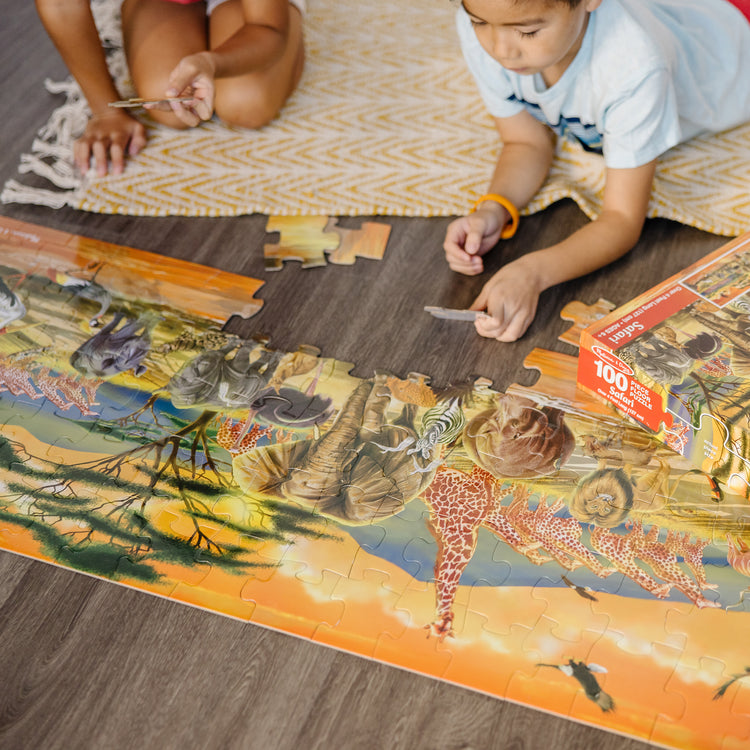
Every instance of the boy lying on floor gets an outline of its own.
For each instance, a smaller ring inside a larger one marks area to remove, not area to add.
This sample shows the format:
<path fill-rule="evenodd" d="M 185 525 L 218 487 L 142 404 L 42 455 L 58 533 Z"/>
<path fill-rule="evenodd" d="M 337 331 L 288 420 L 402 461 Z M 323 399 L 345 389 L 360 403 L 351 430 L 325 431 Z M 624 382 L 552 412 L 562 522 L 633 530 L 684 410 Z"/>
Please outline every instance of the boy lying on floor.
<path fill-rule="evenodd" d="M 717 132 L 750 121 L 750 0 L 463 0 L 456 21 L 464 55 L 504 144 L 487 193 L 477 201 L 473 212 L 450 223 L 443 246 L 451 269 L 471 276 L 483 272 L 482 257 L 502 239 L 512 236 L 518 226 L 518 214 L 543 184 L 554 156 L 554 134 L 578 140 L 585 149 L 603 153 L 606 172 L 603 206 L 598 218 L 555 245 L 531 252 L 501 268 L 485 285 L 471 308 L 489 313 L 476 319 L 478 333 L 502 341 L 515 341 L 525 332 L 535 315 L 539 294 L 549 287 L 593 271 L 619 258 L 637 242 L 646 216 L 657 157 L 672 147 L 700 133 Z"/>

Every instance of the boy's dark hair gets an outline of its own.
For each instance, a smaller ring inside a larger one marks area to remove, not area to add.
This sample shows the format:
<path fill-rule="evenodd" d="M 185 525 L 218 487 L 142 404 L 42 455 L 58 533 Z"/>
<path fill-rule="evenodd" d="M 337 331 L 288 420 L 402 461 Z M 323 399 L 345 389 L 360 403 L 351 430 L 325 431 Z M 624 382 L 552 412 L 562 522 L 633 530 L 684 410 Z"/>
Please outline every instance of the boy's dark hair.
<path fill-rule="evenodd" d="M 548 5 L 553 3 L 562 4 L 568 5 L 570 8 L 574 8 L 582 2 L 582 0 L 547 0 Z M 517 5 L 518 4 L 524 1 L 522 0 L 515 0 Z"/>
<path fill-rule="evenodd" d="M 567 4 L 570 8 L 574 8 L 582 2 L 582 0 L 547 0 L 548 4 L 557 3 Z M 523 0 L 515 0 L 516 4 L 523 2 Z M 458 2 L 460 5 L 460 0 L 451 0 L 451 2 Z"/>
<path fill-rule="evenodd" d="M 553 3 L 558 3 L 565 4 L 572 8 L 574 8 L 582 2 L 582 0 L 548 0 L 548 2 Z M 517 0 L 517 2 L 521 2 L 523 0 Z"/>
<path fill-rule="evenodd" d="M 583 0 L 546 0 L 548 5 L 555 4 L 564 4 L 568 6 L 572 9 L 578 6 Z M 450 0 L 451 3 L 456 4 L 461 4 L 461 0 Z M 525 0 L 515 0 L 515 4 L 520 4 Z"/>

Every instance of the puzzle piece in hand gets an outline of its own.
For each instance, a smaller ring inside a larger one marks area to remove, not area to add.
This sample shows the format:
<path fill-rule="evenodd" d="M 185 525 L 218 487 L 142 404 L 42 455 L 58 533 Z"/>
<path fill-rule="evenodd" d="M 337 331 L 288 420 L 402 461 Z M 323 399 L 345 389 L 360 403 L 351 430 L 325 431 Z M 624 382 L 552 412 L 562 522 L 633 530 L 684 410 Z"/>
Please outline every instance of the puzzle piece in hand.
<path fill-rule="evenodd" d="M 390 232 L 390 226 L 382 223 L 364 222 L 361 229 L 338 228 L 336 218 L 320 216 L 269 216 L 266 228 L 266 232 L 280 232 L 279 243 L 263 245 L 266 271 L 280 270 L 283 266 L 284 261 L 293 260 L 300 261 L 303 268 L 326 266 L 326 257 L 325 253 L 329 253 L 329 262 L 337 264 L 354 264 L 356 257 L 375 259 L 382 259 Z"/>
<path fill-rule="evenodd" d="M 569 303 L 561 310 L 560 317 L 573 323 L 572 327 L 559 336 L 559 340 L 577 347 L 579 346 L 581 331 L 615 309 L 615 305 L 601 297 L 592 306 L 576 300 Z"/>

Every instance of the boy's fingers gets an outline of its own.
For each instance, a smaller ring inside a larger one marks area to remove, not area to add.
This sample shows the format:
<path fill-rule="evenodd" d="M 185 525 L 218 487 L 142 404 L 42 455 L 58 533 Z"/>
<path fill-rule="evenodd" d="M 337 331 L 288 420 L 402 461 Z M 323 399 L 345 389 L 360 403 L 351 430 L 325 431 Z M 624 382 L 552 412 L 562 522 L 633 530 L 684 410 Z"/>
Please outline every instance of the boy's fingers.
<path fill-rule="evenodd" d="M 518 340 L 527 330 L 532 320 L 529 316 L 518 315 L 507 325 L 505 329 L 496 336 L 499 341 L 506 342 L 512 342 Z"/>
<path fill-rule="evenodd" d="M 505 327 L 494 318 L 490 317 L 479 317 L 475 322 L 475 328 L 479 334 L 485 337 L 490 338 L 498 339 Z"/>
<path fill-rule="evenodd" d="M 477 275 L 481 273 L 483 269 L 481 258 L 477 256 L 470 256 L 462 252 L 459 254 L 452 254 L 448 256 L 448 263 L 451 270 L 468 275 Z"/>
<path fill-rule="evenodd" d="M 465 231 L 458 221 L 454 221 L 448 227 L 443 245 L 443 249 L 448 253 L 453 252 L 460 251 L 465 240 Z"/>
<path fill-rule="evenodd" d="M 476 255 L 480 250 L 483 237 L 482 231 L 474 227 L 470 227 L 466 237 L 464 249 L 469 255 Z"/>
<path fill-rule="evenodd" d="M 524 305 L 515 310 L 516 311 L 509 317 L 503 331 L 498 332 L 497 339 L 503 342 L 510 342 L 515 341 L 522 337 L 532 322 L 536 314 L 537 304 L 533 302 L 530 306 Z"/>
<path fill-rule="evenodd" d="M 471 310 L 476 310 L 478 311 L 485 310 L 487 306 L 487 302 L 488 294 L 485 287 L 483 288 L 479 295 L 474 301 L 469 308 Z"/>

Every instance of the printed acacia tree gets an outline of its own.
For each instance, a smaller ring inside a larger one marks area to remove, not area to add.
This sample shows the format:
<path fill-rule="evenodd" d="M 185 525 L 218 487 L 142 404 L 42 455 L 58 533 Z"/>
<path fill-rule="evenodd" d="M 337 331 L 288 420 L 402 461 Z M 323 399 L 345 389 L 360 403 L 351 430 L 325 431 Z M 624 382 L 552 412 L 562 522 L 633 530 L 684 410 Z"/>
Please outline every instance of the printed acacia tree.
<path fill-rule="evenodd" d="M 31 455 L 23 444 L 0 435 L 0 480 L 5 488 L 0 501 L 0 519 L 9 525 L 26 527 L 48 555 L 60 563 L 104 577 L 118 577 L 121 573 L 148 583 L 157 580 L 159 562 L 193 567 L 197 562 L 210 562 L 228 571 L 244 572 L 253 568 L 274 566 L 253 552 L 256 546 L 267 541 L 288 543 L 298 536 L 317 538 L 327 536 L 325 520 L 295 506 L 274 502 L 256 509 L 256 522 L 244 523 L 216 515 L 212 509 L 221 498 L 239 494 L 237 486 L 218 483 L 206 474 L 180 478 L 161 476 L 130 450 L 128 460 L 135 465 L 125 472 L 125 459 L 121 454 L 110 463 L 72 464 Z M 195 532 L 188 537 L 158 523 L 158 508 L 176 500 L 184 504 L 185 514 L 194 525 Z M 242 543 L 217 543 L 211 539 L 210 529 L 233 533 Z"/>
<path fill-rule="evenodd" d="M 23 426 L 40 437 L 25 444 L 5 438 L 0 447 L 0 516 L 6 525 L 27 527 L 51 558 L 98 575 L 115 576 L 126 564 L 131 575 L 148 580 L 158 577 L 158 561 L 192 565 L 199 559 L 237 570 L 254 565 L 269 565 L 253 554 L 253 547 L 266 540 L 289 541 L 296 535 L 320 537 L 325 531 L 326 521 L 290 506 L 253 500 L 245 522 L 217 513 L 216 506 L 225 498 L 240 494 L 231 477 L 224 451 L 215 444 L 214 416 L 253 404 L 267 387 L 281 356 L 268 353 L 258 341 L 247 342 L 218 330 L 215 323 L 164 306 L 108 295 L 108 316 L 157 321 L 149 332 L 149 351 L 143 363 L 149 373 L 131 387 L 111 373 L 87 372 L 83 364 L 103 361 L 91 321 L 96 319 L 98 334 L 124 337 L 122 330 L 97 318 L 101 305 L 81 292 L 79 285 L 69 286 L 57 282 L 60 273 L 25 274 L 3 266 L 3 277 L 11 278 L 27 309 L 22 322 L 4 335 L 0 365 L 7 391 L 0 402 L 0 422 L 21 413 Z M 43 450 L 44 443 L 53 444 L 71 426 L 102 438 L 99 446 L 115 448 L 112 455 L 81 462 L 64 461 Z M 143 408 L 122 419 L 104 419 L 91 396 L 78 398 L 73 392 L 84 384 L 106 390 L 113 375 L 124 400 L 146 401 Z M 167 509 L 177 509 L 190 530 L 177 532 L 158 517 Z M 170 379 L 171 355 L 179 362 L 190 361 Z M 80 420 L 70 419 L 74 404 L 80 411 Z M 312 407 L 327 407 L 304 397 Z M 326 408 L 320 408 L 316 416 L 324 419 Z M 219 542 L 215 532 L 224 530 Z"/>

